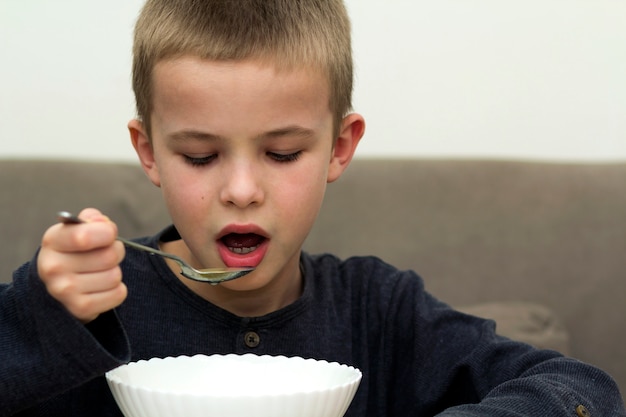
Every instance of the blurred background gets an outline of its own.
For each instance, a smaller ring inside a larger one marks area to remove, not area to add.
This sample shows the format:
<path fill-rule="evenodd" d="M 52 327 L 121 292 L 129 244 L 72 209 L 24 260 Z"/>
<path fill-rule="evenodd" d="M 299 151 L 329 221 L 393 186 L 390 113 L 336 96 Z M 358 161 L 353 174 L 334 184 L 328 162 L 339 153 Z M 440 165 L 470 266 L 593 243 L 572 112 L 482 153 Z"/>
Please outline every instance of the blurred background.
<path fill-rule="evenodd" d="M 568 161 L 626 161 L 626 1 L 616 0 L 346 0 L 353 23 L 356 76 L 354 108 L 365 116 L 369 126 L 357 156 L 425 157 L 430 158 L 485 158 Z M 0 0 L 0 157 L 38 157 L 135 161 L 126 130 L 126 122 L 134 116 L 134 103 L 130 85 L 131 40 L 134 21 L 144 0 L 112 0 L 105 2 L 78 0 Z"/>

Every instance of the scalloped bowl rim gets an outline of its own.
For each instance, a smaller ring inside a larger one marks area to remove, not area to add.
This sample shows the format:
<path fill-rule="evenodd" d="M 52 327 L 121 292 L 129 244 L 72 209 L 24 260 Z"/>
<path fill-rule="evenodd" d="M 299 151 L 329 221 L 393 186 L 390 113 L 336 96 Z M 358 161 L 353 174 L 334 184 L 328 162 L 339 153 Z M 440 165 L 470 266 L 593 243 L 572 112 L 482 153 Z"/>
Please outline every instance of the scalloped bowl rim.
<path fill-rule="evenodd" d="M 210 398 L 259 398 L 263 397 L 272 398 L 284 396 L 304 395 L 314 393 L 323 393 L 343 389 L 360 384 L 362 373 L 358 368 L 332 361 L 294 356 L 289 357 L 282 355 L 258 355 L 251 353 L 244 354 L 203 354 L 157 357 L 135 361 L 124 364 L 105 373 L 106 379 L 109 385 L 113 385 L 126 390 L 180 397 L 197 398 L 205 397 Z M 234 360 L 242 359 L 256 361 L 292 361 L 296 360 L 313 366 L 320 365 L 330 368 L 341 369 L 349 375 L 344 382 L 321 388 L 293 390 L 294 391 L 270 393 L 272 392 L 250 393 L 234 392 L 230 393 L 194 392 L 177 391 L 168 389 L 148 387 L 138 384 L 124 381 L 120 375 L 121 371 L 157 362 L 181 360 L 215 360 L 219 359 Z"/>

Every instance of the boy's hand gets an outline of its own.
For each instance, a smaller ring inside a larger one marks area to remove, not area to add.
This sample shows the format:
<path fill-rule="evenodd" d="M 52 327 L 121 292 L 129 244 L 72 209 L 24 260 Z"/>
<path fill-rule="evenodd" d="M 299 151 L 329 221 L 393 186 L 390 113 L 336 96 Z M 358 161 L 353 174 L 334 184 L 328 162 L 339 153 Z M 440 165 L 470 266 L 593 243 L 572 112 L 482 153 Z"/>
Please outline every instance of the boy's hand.
<path fill-rule="evenodd" d="M 122 280 L 120 264 L 126 253 L 123 244 L 117 241 L 117 226 L 96 209 L 84 209 L 79 217 L 87 223 L 69 225 L 60 223 L 51 227 L 45 232 L 37 262 L 38 272 L 49 293 L 66 307 L 71 314 L 84 323 L 92 321 L 101 313 L 120 305 L 126 297 L 127 289 Z"/>

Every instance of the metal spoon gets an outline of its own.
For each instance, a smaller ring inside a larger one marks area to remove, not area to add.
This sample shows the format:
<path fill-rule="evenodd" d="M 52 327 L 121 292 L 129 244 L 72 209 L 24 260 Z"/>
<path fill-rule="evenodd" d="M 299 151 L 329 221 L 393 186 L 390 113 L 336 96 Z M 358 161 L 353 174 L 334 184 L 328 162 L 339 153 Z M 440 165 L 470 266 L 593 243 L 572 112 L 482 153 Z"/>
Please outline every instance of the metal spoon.
<path fill-rule="evenodd" d="M 255 269 L 250 267 L 238 268 L 212 268 L 199 270 L 192 267 L 185 261 L 181 258 L 175 255 L 155 249 L 151 247 L 140 244 L 118 236 L 117 239 L 127 246 L 156 255 L 171 259 L 180 265 L 181 269 L 181 274 L 185 277 L 197 281 L 209 283 L 214 285 L 222 282 L 236 279 L 246 275 Z M 73 224 L 84 223 L 84 221 L 67 211 L 62 211 L 57 213 L 58 220 L 65 224 Z"/>

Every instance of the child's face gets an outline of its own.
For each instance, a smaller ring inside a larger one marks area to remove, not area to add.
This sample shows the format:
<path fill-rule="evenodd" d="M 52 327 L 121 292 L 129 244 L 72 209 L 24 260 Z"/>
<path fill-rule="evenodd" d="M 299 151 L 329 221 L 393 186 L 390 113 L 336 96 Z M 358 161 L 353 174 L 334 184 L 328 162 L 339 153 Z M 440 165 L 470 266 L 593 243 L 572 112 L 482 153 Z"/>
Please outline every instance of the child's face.
<path fill-rule="evenodd" d="M 348 164 L 363 132 L 363 119 L 358 115 L 350 115 L 343 121 L 336 144 L 333 148 L 333 118 L 328 105 L 330 93 L 323 75 L 306 69 L 278 72 L 272 67 L 253 62 L 217 62 L 184 57 L 159 63 L 155 68 L 153 82 L 154 111 L 151 116 L 152 142 L 150 146 L 143 127 L 137 120 L 130 123 L 131 137 L 150 179 L 161 188 L 171 216 L 184 241 L 179 251 L 197 267 L 252 266 L 258 269 L 242 279 L 221 284 L 233 289 L 256 289 L 273 282 L 292 282 L 299 279 L 299 256 L 302 245 L 319 211 L 327 183 L 336 180 Z"/>

